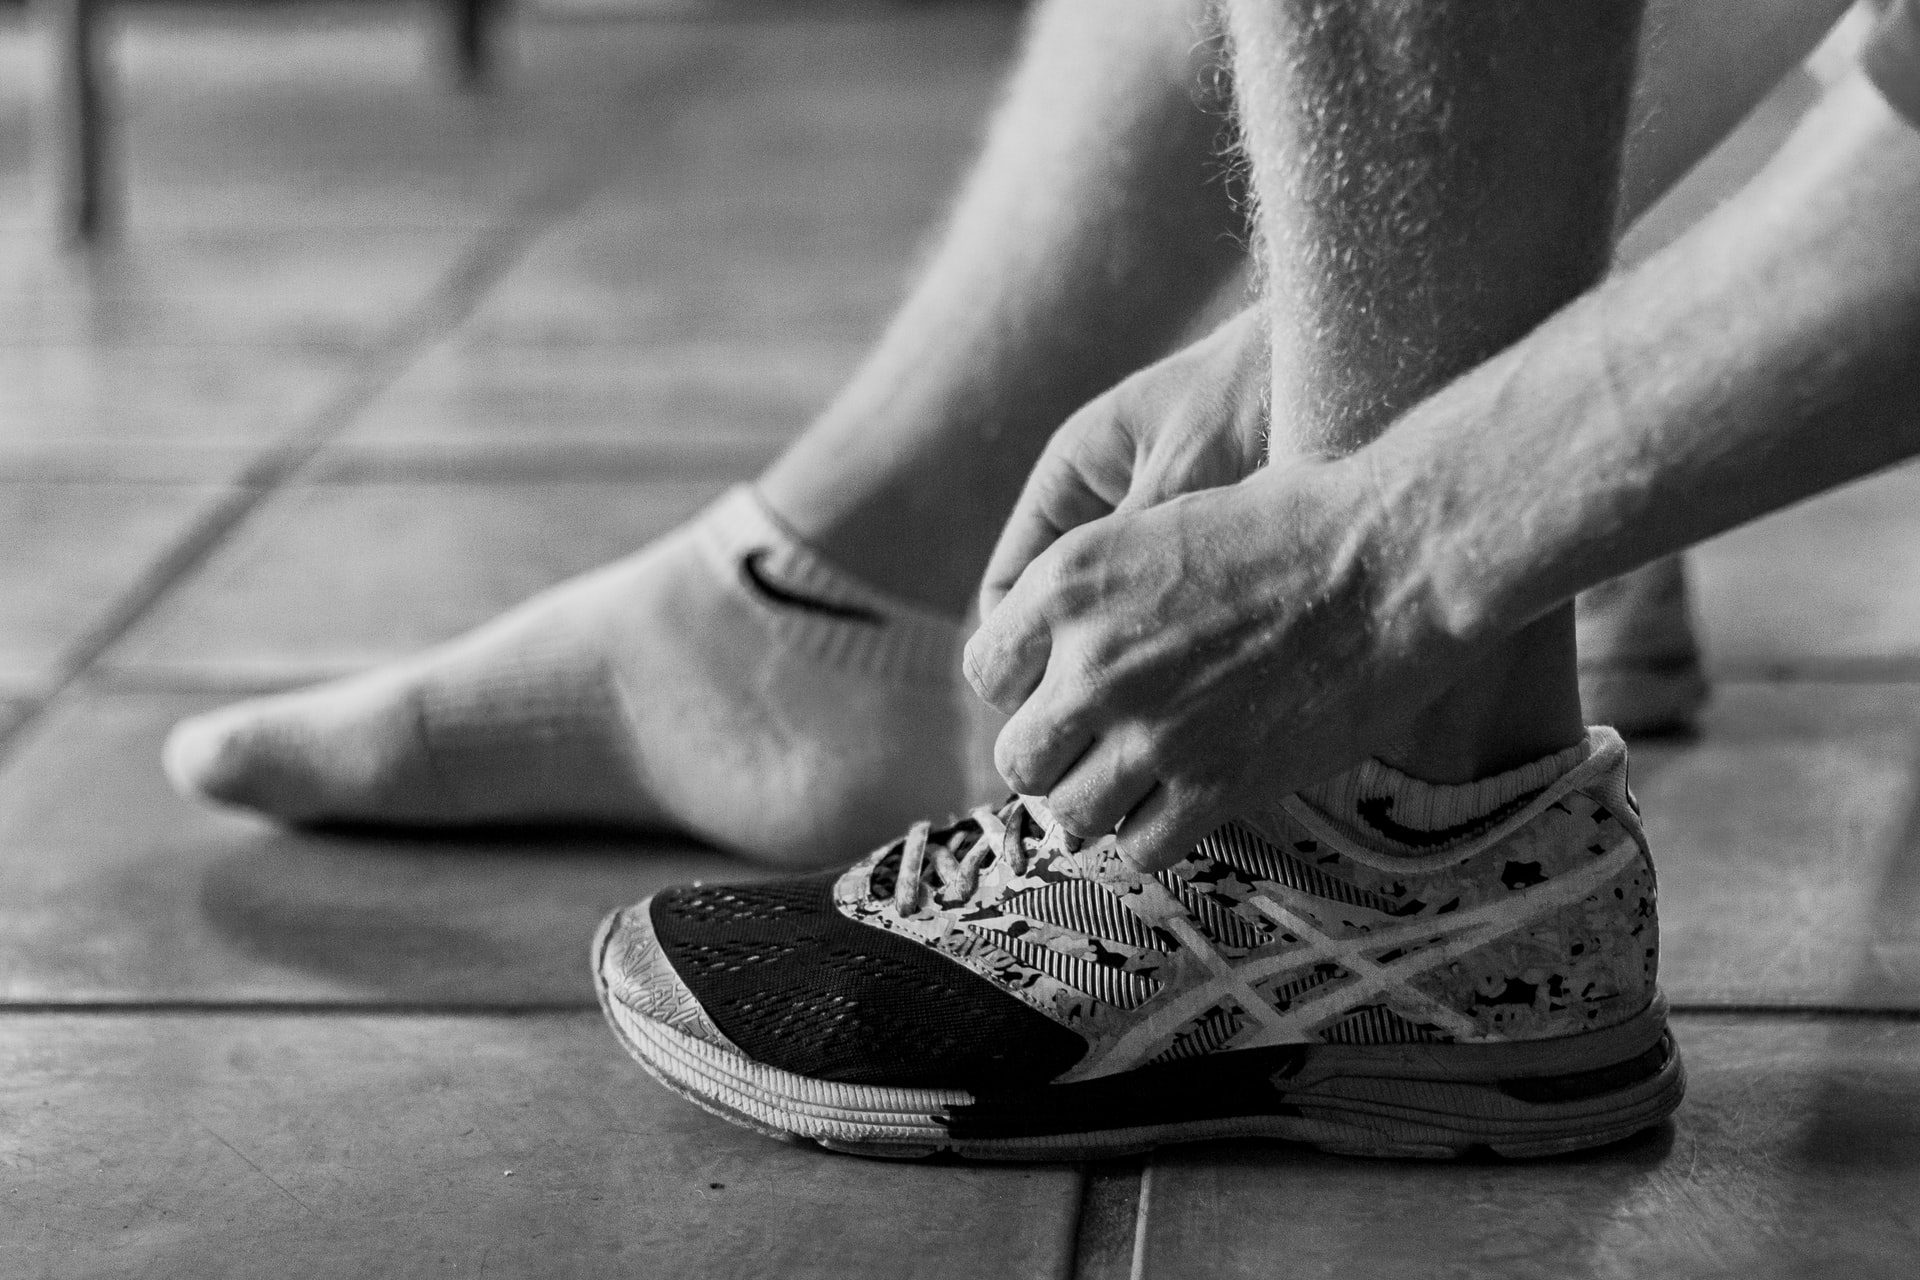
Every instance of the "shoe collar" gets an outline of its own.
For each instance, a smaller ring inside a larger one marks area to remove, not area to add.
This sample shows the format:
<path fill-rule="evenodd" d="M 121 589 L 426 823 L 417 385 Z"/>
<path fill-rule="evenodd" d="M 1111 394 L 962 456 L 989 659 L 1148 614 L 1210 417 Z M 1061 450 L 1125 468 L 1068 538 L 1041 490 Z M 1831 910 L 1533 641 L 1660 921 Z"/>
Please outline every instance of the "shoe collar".
<path fill-rule="evenodd" d="M 1426 854 L 1389 853 L 1369 848 L 1346 835 L 1296 794 L 1281 799 L 1277 808 L 1316 839 L 1354 861 L 1380 871 L 1439 870 L 1466 861 L 1534 820 L 1537 816 L 1576 791 L 1594 790 L 1641 844 L 1645 844 L 1636 806 L 1627 788 L 1626 747 L 1619 734 L 1608 726 L 1589 726 L 1587 733 L 1589 756 L 1546 787 L 1526 805 L 1458 845 Z M 1273 834 L 1256 814 L 1248 821 L 1270 839 Z"/>

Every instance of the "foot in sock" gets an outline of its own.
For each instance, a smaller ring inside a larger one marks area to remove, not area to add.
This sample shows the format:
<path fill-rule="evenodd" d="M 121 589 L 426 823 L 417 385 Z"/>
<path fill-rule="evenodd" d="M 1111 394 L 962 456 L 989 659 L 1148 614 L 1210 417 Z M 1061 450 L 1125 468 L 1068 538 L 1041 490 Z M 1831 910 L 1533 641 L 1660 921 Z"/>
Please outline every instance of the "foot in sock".
<path fill-rule="evenodd" d="M 1595 728 L 1581 745 L 1511 773 L 1462 787 L 1430 787 L 1376 763 L 1217 829 L 1172 868 L 1147 876 L 1120 859 L 1111 838 L 1082 845 L 1051 824 L 1038 802 L 1016 800 L 944 828 L 922 823 L 844 871 L 743 886 L 670 889 L 608 918 L 591 950 L 603 1007 L 615 1034 L 656 1080 L 714 1113 L 769 1135 L 797 1135 L 853 1153 L 909 1157 L 943 1150 L 996 1159 L 1058 1159 L 1121 1154 L 1169 1142 L 1236 1136 L 1279 1137 L 1358 1155 L 1449 1156 L 1482 1147 L 1513 1156 L 1551 1154 L 1614 1141 L 1661 1122 L 1679 1103 L 1685 1080 L 1658 992 L 1654 873 L 1617 734 Z"/>
<path fill-rule="evenodd" d="M 628 559 L 561 585 L 463 638 L 413 659 L 304 691 L 246 702 L 178 725 L 164 753 L 169 776 L 182 791 L 289 820 L 410 824 L 578 821 L 678 830 L 757 859 L 785 865 L 812 865 L 879 842 L 921 814 L 963 811 L 976 780 L 991 779 L 987 728 L 968 723 L 978 714 L 959 677 L 960 625 L 861 584 L 810 552 L 744 487 L 728 494 L 689 525 Z"/>
<path fill-rule="evenodd" d="M 1694 732 L 1710 693 L 1692 623 L 1690 596 L 1684 559 L 1677 555 L 1662 558 L 1580 594 L 1576 602 L 1581 702 L 1588 720 L 1613 726 L 1632 739 L 1684 735 Z"/>

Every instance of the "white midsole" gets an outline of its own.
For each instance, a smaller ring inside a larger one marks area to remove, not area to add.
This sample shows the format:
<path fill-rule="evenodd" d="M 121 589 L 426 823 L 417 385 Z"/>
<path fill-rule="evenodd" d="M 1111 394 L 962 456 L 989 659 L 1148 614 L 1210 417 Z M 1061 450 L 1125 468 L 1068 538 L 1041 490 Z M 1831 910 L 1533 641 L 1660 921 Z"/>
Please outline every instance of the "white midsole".
<path fill-rule="evenodd" d="M 649 1067 L 715 1103 L 782 1130 L 813 1138 L 832 1137 L 869 1141 L 914 1139 L 945 1142 L 948 1133 L 931 1117 L 950 1108 L 971 1103 L 974 1097 L 963 1091 L 874 1087 L 817 1080 L 755 1062 L 634 1013 L 613 1000 L 603 1002 L 616 1029 L 631 1052 Z"/>
<path fill-rule="evenodd" d="M 1358 1077 L 1327 1079 L 1296 1100 L 1303 1113 L 1297 1116 L 1248 1115 L 1075 1133 L 955 1140 L 937 1116 L 975 1101 L 967 1091 L 869 1086 L 819 1080 L 761 1064 L 634 1012 L 613 999 L 602 999 L 610 1021 L 630 1053 L 664 1084 L 703 1107 L 767 1132 L 796 1135 L 833 1145 L 872 1150 L 964 1147 L 970 1154 L 1015 1156 L 1088 1150 L 1089 1144 L 1123 1150 L 1211 1137 L 1264 1136 L 1335 1144 L 1365 1141 L 1442 1149 L 1489 1138 L 1517 1144 L 1552 1144 L 1566 1137 L 1605 1142 L 1660 1120 L 1678 1103 L 1680 1085 L 1677 1073 L 1632 1090 L 1555 1106 L 1535 1115 L 1516 1102 L 1508 1115 L 1472 1114 L 1447 1092 L 1485 1087 L 1466 1081 L 1413 1081 Z"/>

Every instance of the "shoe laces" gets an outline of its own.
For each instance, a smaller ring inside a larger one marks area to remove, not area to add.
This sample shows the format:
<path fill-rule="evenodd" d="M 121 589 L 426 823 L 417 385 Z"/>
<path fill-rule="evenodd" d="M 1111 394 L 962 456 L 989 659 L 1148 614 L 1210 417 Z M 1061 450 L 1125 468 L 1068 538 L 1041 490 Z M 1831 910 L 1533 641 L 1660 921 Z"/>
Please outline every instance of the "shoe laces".
<path fill-rule="evenodd" d="M 879 873 L 869 879 L 870 890 L 876 899 L 889 899 L 897 914 L 911 916 L 920 910 L 924 896 L 944 906 L 957 906 L 971 899 L 979 887 L 981 871 L 990 865 L 1001 867 L 1010 877 L 1025 873 L 1033 856 L 1057 844 L 1064 852 L 1074 841 L 1062 828 L 1051 824 L 1043 828 L 1018 795 L 998 806 L 976 806 L 965 819 L 936 831 L 929 821 L 914 823 L 902 841 L 890 893 Z M 877 874 L 890 858 L 874 868 Z"/>

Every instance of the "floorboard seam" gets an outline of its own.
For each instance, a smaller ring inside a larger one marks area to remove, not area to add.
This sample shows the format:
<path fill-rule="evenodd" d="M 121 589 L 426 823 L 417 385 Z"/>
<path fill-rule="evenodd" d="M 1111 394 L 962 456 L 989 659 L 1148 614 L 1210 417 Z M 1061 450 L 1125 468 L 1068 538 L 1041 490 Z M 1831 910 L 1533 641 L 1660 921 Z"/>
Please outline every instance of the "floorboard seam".
<path fill-rule="evenodd" d="M 1920 676 L 1920 655 L 1908 653 L 1879 656 L 1819 656 L 1754 662 L 1724 661 L 1711 664 L 1706 671 L 1710 684 L 1887 684 L 1910 683 Z"/>
<path fill-rule="evenodd" d="M 1141 1171 L 1135 1212 L 1129 1272 L 1129 1280 L 1145 1280 L 1147 1272 L 1147 1247 L 1153 1184 L 1154 1163 L 1148 1162 Z"/>
<path fill-rule="evenodd" d="M 526 1001 L 359 1001 L 351 999 L 204 1000 L 0 1000 L 0 1014 L 85 1013 L 258 1013 L 327 1015 L 369 1013 L 403 1015 L 426 1013 L 474 1013 L 529 1014 L 593 1012 L 599 1007 L 595 1001 L 584 998 L 576 1000 Z M 1730 1003 L 1722 1004 L 1671 1004 L 1671 1016 L 1796 1021 L 1920 1021 L 1920 1007 Z"/>
<path fill-rule="evenodd" d="M 1853 1006 L 1828 1004 L 1728 1003 L 1692 1003 L 1670 1004 L 1670 1015 L 1692 1017 L 1744 1017 L 1767 1020 L 1853 1020 L 1920 1021 L 1920 1007 Z"/>
<path fill-rule="evenodd" d="M 1083 1166 L 1070 1255 L 1066 1261 L 1065 1274 L 1073 1280 L 1125 1280 L 1134 1273 L 1140 1191 L 1146 1157 L 1140 1156 L 1094 1162 Z"/>
<path fill-rule="evenodd" d="M 405 453 L 353 444 L 337 445 L 316 473 L 301 477 L 309 485 L 420 484 L 511 486 L 516 485 L 615 484 L 733 478 L 756 473 L 788 447 L 786 438 L 771 439 L 748 447 L 704 446 L 698 442 L 652 442 L 609 448 L 565 442 L 545 446 L 538 452 L 490 452 L 458 446 L 425 446 Z"/>
<path fill-rule="evenodd" d="M 487 1017 L 572 1017 L 600 1012 L 597 1003 L 592 1000 L 508 1002 L 358 1002 L 347 1000 L 226 1000 L 104 1000 L 100 1001 L 0 1001 L 0 1016 L 253 1016 L 330 1018 L 345 1017 L 383 1017 L 458 1016 Z"/>

